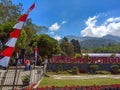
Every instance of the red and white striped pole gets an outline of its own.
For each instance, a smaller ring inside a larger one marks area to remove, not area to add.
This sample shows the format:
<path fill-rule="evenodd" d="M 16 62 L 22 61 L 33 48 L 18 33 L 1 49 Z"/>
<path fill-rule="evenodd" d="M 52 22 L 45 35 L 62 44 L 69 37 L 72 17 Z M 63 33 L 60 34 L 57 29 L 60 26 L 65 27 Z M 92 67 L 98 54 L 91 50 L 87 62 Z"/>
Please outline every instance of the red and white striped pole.
<path fill-rule="evenodd" d="M 35 66 L 38 58 L 37 59 L 38 54 L 37 56 L 38 51 L 38 47 L 36 46 L 35 45 L 34 52 L 34 58 Z"/>

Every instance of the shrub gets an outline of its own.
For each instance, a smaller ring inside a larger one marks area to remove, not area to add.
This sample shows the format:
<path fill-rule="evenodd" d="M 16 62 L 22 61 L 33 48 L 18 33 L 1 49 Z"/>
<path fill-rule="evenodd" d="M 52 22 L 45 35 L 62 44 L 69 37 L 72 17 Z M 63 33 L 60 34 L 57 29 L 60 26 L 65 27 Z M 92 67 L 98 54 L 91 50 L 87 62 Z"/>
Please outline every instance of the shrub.
<path fill-rule="evenodd" d="M 79 69 L 79 73 L 89 73 L 87 71 L 83 69 Z"/>
<path fill-rule="evenodd" d="M 26 76 L 22 76 L 22 78 L 21 78 L 24 86 L 29 85 L 30 79 L 30 75 L 24 75 Z"/>
<path fill-rule="evenodd" d="M 58 66 L 57 67 L 56 73 L 60 73 L 64 70 L 62 70 L 62 66 L 60 65 Z"/>
<path fill-rule="evenodd" d="M 120 69 L 118 69 L 118 73 L 120 74 Z"/>
<path fill-rule="evenodd" d="M 119 65 L 115 64 L 111 66 L 112 70 L 113 75 L 114 74 L 118 74 L 119 73 L 118 69 L 119 71 Z"/>
<path fill-rule="evenodd" d="M 119 65 L 115 64 L 110 67 L 113 69 L 119 69 Z"/>
<path fill-rule="evenodd" d="M 72 72 L 72 70 L 67 70 L 67 71 L 70 75 Z"/>
<path fill-rule="evenodd" d="M 98 71 L 95 72 L 98 74 L 111 74 L 111 72 L 102 70 Z"/>
<path fill-rule="evenodd" d="M 93 73 L 95 73 L 98 68 L 99 70 L 99 66 L 95 64 L 93 65 L 91 65 L 89 66 Z"/>
<path fill-rule="evenodd" d="M 73 66 L 72 73 L 74 75 L 78 74 L 79 72 L 79 68 L 77 66 Z"/>
<path fill-rule="evenodd" d="M 26 76 L 22 76 L 22 81 L 26 81 L 30 80 L 30 76 L 28 75 L 24 75 Z"/>

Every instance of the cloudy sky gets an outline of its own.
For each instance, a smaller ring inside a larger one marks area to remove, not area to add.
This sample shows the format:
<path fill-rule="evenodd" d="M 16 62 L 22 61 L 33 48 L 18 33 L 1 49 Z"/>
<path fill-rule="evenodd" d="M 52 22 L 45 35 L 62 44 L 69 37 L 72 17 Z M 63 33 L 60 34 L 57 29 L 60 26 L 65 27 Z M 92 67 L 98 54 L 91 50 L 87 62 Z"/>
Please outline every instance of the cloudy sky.
<path fill-rule="evenodd" d="M 120 0 L 37 0 L 36 5 L 36 6 L 32 12 L 30 13 L 29 17 L 32 18 L 33 23 L 39 25 L 45 26 L 49 28 L 48 34 L 58 40 L 62 38 L 67 35 L 83 36 L 100 37 L 109 34 L 117 36 L 120 36 Z M 23 4 L 24 12 L 23 10 L 23 14 L 35 0 L 11 0 L 14 2 L 12 3 L 18 4 L 19 2 Z"/>

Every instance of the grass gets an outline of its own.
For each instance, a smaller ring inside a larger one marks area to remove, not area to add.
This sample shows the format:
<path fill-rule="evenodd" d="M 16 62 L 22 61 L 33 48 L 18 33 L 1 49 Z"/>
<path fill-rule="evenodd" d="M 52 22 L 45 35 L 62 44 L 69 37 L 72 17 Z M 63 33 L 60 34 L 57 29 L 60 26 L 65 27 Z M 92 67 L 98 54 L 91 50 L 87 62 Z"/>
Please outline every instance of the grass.
<path fill-rule="evenodd" d="M 78 80 L 74 79 L 76 80 L 69 80 L 59 79 L 55 79 L 51 76 L 49 77 L 44 77 L 39 85 L 39 87 L 44 86 L 56 86 L 63 87 L 67 85 L 68 86 L 78 86 L 76 85 L 82 86 L 97 85 L 107 85 L 116 84 L 120 84 L 120 79 L 105 78 L 100 78 L 90 79 L 86 79 L 82 80 L 84 79 L 80 80 L 76 79 Z"/>

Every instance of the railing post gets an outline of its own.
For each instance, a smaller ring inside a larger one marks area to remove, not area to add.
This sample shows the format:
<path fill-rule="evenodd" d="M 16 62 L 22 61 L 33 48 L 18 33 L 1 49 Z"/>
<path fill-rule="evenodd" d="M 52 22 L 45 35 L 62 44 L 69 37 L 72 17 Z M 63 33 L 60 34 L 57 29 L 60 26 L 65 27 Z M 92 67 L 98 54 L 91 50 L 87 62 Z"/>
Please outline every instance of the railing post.
<path fill-rule="evenodd" d="M 15 74 L 13 83 L 12 90 L 14 90 L 15 82 L 17 74 L 17 70 L 18 64 L 18 59 L 17 57 L 16 62 Z"/>

